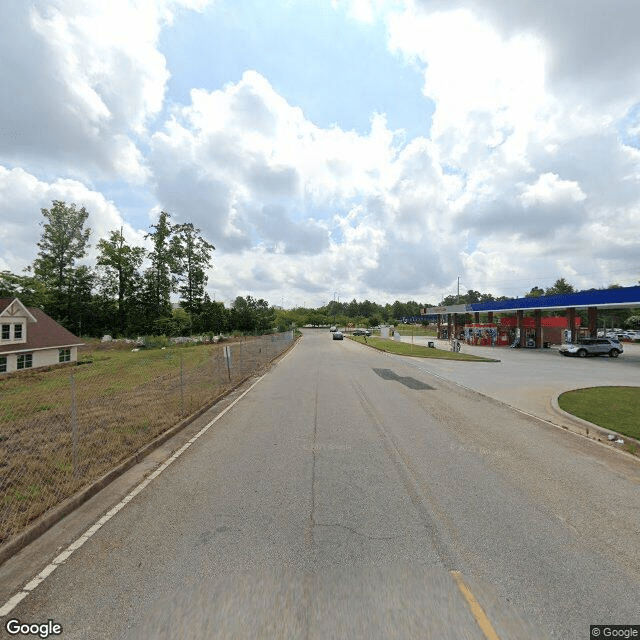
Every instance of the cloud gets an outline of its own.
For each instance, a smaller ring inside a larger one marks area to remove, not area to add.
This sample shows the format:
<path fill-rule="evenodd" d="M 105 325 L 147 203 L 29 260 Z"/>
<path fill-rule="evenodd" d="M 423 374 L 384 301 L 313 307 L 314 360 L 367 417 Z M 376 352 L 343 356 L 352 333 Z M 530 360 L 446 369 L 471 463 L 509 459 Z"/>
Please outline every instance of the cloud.
<path fill-rule="evenodd" d="M 583 3 L 578 21 L 573 1 L 561 0 L 531 9 L 529 0 L 410 0 L 400 3 L 371 0 L 331 3 L 350 28 L 381 34 L 381 20 L 386 19 L 389 51 L 398 64 L 416 65 L 422 72 L 425 119 L 431 121 L 430 135 L 406 140 L 406 132 L 390 128 L 384 113 L 371 113 L 368 132 L 319 126 L 275 88 L 267 71 L 248 70 L 224 84 L 191 89 L 186 100 L 166 95 L 172 57 L 159 49 L 160 35 L 187 11 L 206 9 L 207 0 L 160 0 L 153 2 L 78 3 L 73 0 L 5 1 L 0 7 L 6 37 L 0 41 L 0 76 L 6 98 L 0 101 L 0 193 L 3 223 L 0 227 L 0 264 L 17 271 L 35 257 L 40 209 L 58 198 L 90 209 L 94 241 L 121 225 L 140 244 L 143 233 L 126 224 L 126 211 L 100 193 L 127 192 L 121 181 L 138 182 L 158 205 L 149 210 L 149 223 L 164 208 L 176 222 L 192 221 L 216 247 L 209 289 L 230 300 L 240 293 L 318 304 L 339 292 L 341 298 L 411 298 L 434 302 L 452 292 L 459 274 L 467 288 L 518 295 L 536 285 L 549 286 L 557 277 L 575 274 L 574 285 L 592 286 L 590 278 L 629 279 L 636 269 L 640 233 L 639 52 L 634 30 L 639 5 L 622 0 L 615 13 L 596 0 Z"/>
<path fill-rule="evenodd" d="M 20 168 L 9 169 L 0 165 L 0 209 L 2 213 L 2 224 L 0 228 L 0 269 L 7 269 L 17 273 L 33 262 L 38 251 L 37 242 L 41 239 L 42 230 L 40 224 L 43 220 L 41 209 L 49 209 L 54 200 L 64 201 L 68 204 L 75 203 L 78 208 L 85 207 L 90 214 L 86 226 L 92 229 L 90 240 L 91 245 L 86 260 L 91 264 L 95 261 L 97 240 L 108 236 L 110 231 L 122 228 L 126 239 L 133 244 L 141 247 L 144 243 L 144 232 L 135 229 L 125 221 L 114 203 L 109 201 L 100 193 L 89 189 L 83 184 L 75 180 L 61 179 L 48 183 L 40 180 L 33 175 Z"/>
<path fill-rule="evenodd" d="M 3 26 L 3 36 L 0 40 L 0 79 L 6 99 L 0 101 L 0 159 L 13 164 L 36 163 L 45 169 L 59 171 L 64 166 L 69 174 L 84 176 L 91 170 L 110 177 L 117 176 L 135 182 L 142 182 L 147 175 L 138 141 L 149 123 L 162 109 L 168 73 L 165 59 L 157 47 L 160 28 L 171 23 L 174 10 L 179 7 L 202 8 L 205 2 L 190 0 L 162 0 L 140 3 L 129 0 L 114 0 L 110 2 L 77 2 L 73 0 L 37 0 L 27 3 L 17 0 L 4 0 L 0 5 L 0 21 Z"/>
<path fill-rule="evenodd" d="M 637 100 L 636 87 L 640 78 L 640 44 L 635 26 L 640 20 L 640 5 L 634 0 L 618 0 L 613 11 L 610 3 L 597 0 L 588 0 L 577 5 L 573 0 L 558 0 L 551 3 L 536 3 L 534 7 L 529 0 L 511 0 L 507 3 L 496 0 L 416 0 L 407 3 L 411 12 L 427 14 L 460 9 L 471 11 L 478 21 L 490 24 L 501 37 L 507 39 L 524 34 L 542 41 L 547 52 L 547 78 L 555 93 L 570 94 L 572 100 L 594 104 L 607 104 L 611 108 L 621 101 Z"/>
<path fill-rule="evenodd" d="M 193 90 L 191 105 L 177 109 L 159 132 L 153 135 L 150 159 L 160 200 L 180 218 L 188 217 L 219 239 L 222 249 L 239 250 L 251 243 L 271 245 L 278 239 L 287 251 L 311 253 L 327 247 L 329 223 L 318 222 L 318 216 L 326 221 L 335 209 L 345 209 L 364 193 L 378 193 L 390 179 L 389 163 L 395 155 L 394 138 L 382 117 L 373 117 L 370 134 L 363 136 L 337 128 L 321 129 L 306 119 L 299 108 L 289 105 L 260 74 L 248 70 L 239 82 L 213 92 Z"/>
<path fill-rule="evenodd" d="M 519 197 L 520 201 L 525 208 L 532 207 L 538 205 L 556 205 L 569 204 L 583 201 L 586 197 L 576 181 L 561 180 L 558 175 L 551 173 L 546 173 L 539 176 L 538 180 L 534 183 L 526 186 Z"/>

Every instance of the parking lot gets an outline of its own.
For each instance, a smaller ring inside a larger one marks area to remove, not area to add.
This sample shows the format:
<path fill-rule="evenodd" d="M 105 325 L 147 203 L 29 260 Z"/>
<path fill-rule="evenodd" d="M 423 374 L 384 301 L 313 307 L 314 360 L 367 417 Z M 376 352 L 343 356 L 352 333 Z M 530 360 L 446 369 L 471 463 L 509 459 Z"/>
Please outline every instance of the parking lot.
<path fill-rule="evenodd" d="M 412 358 L 414 366 L 470 388 L 508 404 L 516 408 L 562 426 L 574 429 L 576 421 L 560 412 L 553 405 L 559 394 L 569 390 L 597 386 L 640 386 L 640 344 L 624 342 L 624 354 L 615 359 L 604 356 L 581 358 L 560 356 L 557 344 L 549 349 L 514 349 L 507 347 L 475 347 L 461 343 L 461 352 L 495 358 L 501 362 L 467 362 L 418 358 Z M 437 348 L 449 350 L 449 342 L 430 338 L 414 338 L 414 343 L 424 345 L 429 341 L 435 342 Z M 411 342 L 411 337 L 404 336 L 402 342 Z"/>

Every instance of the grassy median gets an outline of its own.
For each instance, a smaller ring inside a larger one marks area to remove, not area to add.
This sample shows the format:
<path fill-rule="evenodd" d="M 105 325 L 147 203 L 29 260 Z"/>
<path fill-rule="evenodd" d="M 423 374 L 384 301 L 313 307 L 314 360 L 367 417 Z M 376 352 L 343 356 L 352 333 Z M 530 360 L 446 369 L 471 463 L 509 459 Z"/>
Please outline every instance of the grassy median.
<path fill-rule="evenodd" d="M 635 438 L 640 440 L 640 387 L 593 387 L 566 392 L 559 396 L 558 404 L 564 411 L 620 434 Z"/>
<path fill-rule="evenodd" d="M 398 325 L 394 330 L 404 336 L 436 337 L 437 337 L 437 330 L 429 328 L 423 326 L 407 325 Z"/>
<path fill-rule="evenodd" d="M 498 360 L 457 352 L 457 353 L 440 349 L 427 347 L 424 346 L 375 337 L 369 337 L 365 339 L 363 336 L 347 336 L 352 340 L 383 351 L 396 354 L 410 356 L 437 359 L 442 359 L 466 361 L 489 362 L 500 362 Z"/>

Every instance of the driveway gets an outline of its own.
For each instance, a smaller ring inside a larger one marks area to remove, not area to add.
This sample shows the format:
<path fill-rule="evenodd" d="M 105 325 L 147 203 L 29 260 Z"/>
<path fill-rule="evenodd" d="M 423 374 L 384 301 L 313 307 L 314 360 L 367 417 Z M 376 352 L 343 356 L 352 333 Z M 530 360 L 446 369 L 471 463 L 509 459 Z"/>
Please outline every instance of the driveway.
<path fill-rule="evenodd" d="M 619 358 L 599 357 L 577 358 L 560 356 L 557 347 L 549 349 L 512 349 L 508 347 L 475 347 L 461 343 L 461 352 L 493 358 L 501 361 L 488 363 L 416 358 L 411 358 L 413 366 L 487 395 L 520 410 L 573 430 L 583 431 L 583 424 L 557 408 L 557 398 L 563 392 L 575 389 L 597 386 L 640 386 L 640 344 L 623 343 L 624 353 Z M 415 337 L 413 343 L 424 345 L 433 340 L 438 348 L 449 350 L 449 341 Z M 411 342 L 411 337 L 404 336 L 402 342 Z"/>

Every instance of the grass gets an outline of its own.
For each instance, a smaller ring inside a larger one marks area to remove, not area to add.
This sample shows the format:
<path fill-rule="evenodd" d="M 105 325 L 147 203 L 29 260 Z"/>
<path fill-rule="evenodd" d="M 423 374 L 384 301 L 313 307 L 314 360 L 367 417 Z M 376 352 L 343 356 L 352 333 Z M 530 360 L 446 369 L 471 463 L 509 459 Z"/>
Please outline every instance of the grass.
<path fill-rule="evenodd" d="M 499 362 L 499 360 L 476 356 L 464 353 L 447 351 L 435 348 L 431 348 L 420 345 L 411 345 L 410 343 L 400 342 L 390 339 L 385 339 L 373 337 L 365 338 L 361 336 L 348 336 L 350 339 L 386 352 L 403 355 L 436 359 L 441 359 L 465 361 L 488 362 Z"/>
<path fill-rule="evenodd" d="M 564 411 L 620 434 L 635 438 L 640 440 L 640 387 L 594 387 L 570 391 L 562 394 L 558 400 L 559 405 Z"/>
<path fill-rule="evenodd" d="M 394 330 L 403 336 L 412 336 L 433 337 L 437 337 L 437 330 L 422 326 L 403 325 L 401 324 L 396 326 Z"/>
<path fill-rule="evenodd" d="M 0 544 L 18 532 L 40 515 L 111 469 L 168 428 L 222 394 L 227 389 L 263 366 L 288 344 L 271 336 L 241 339 L 224 344 L 178 346 L 164 349 L 131 351 L 131 347 L 110 349 L 98 344 L 93 344 L 81 354 L 92 359 L 90 364 L 38 369 L 0 378 Z M 231 348 L 231 380 L 228 374 L 223 352 L 224 345 Z"/>

